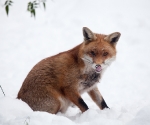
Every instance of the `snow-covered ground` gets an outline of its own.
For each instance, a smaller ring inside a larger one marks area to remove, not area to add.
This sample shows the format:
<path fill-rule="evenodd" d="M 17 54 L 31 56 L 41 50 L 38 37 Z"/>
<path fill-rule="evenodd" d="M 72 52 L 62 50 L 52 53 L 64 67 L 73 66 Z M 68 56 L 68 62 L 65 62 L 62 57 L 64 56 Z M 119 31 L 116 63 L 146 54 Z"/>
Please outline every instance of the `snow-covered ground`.
<path fill-rule="evenodd" d="M 36 19 L 30 17 L 30 13 L 26 12 L 28 0 L 14 0 L 14 4 L 10 9 L 9 17 L 6 16 L 5 10 L 2 5 L 5 0 L 0 0 L 0 79 L 0 83 L 6 95 L 5 98 L 0 89 L 0 125 L 61 125 L 59 124 L 68 125 L 145 125 L 150 125 L 150 37 L 150 0 L 84 0 L 47 0 L 46 7 L 47 5 L 46 11 L 44 11 L 43 7 L 37 10 Z M 101 82 L 98 86 L 110 109 L 100 110 L 94 103 L 86 93 L 82 96 L 90 109 L 82 114 L 78 108 L 69 108 L 65 114 L 59 113 L 56 116 L 45 112 L 33 112 L 28 105 L 20 100 L 16 99 L 17 94 L 27 74 L 37 62 L 44 58 L 52 55 L 72 48 L 83 41 L 82 30 L 82 26 L 86 26 L 95 32 L 107 34 L 118 31 L 122 34 L 117 46 L 118 53 L 116 61 L 108 68 Z"/>

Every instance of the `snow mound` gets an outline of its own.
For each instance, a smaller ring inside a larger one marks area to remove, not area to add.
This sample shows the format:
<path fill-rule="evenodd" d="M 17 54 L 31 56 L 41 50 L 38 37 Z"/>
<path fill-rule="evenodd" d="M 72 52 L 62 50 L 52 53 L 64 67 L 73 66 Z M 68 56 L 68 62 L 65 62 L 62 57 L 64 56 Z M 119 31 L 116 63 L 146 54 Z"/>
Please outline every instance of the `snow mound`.
<path fill-rule="evenodd" d="M 96 125 L 102 124 L 100 125 L 122 125 L 123 123 L 123 121 L 128 121 L 133 117 L 128 113 L 123 110 L 119 111 L 118 111 L 115 109 L 106 109 L 102 110 L 96 109 L 98 110 L 93 109 L 89 109 L 89 110 L 83 113 L 81 113 L 77 107 L 70 107 L 66 113 L 65 114 L 59 113 L 56 115 L 47 113 L 47 112 L 32 111 L 32 110 L 26 103 L 22 101 L 17 99 L 13 99 L 9 97 L 3 97 L 1 98 L 0 99 L 0 123 L 3 125 L 23 125 L 27 123 L 33 125 L 43 125 L 41 124 L 48 125 L 50 124 L 55 125 L 59 125 L 63 123 L 63 124 L 76 125 L 76 124 L 81 125 L 89 125 L 93 124 Z"/>

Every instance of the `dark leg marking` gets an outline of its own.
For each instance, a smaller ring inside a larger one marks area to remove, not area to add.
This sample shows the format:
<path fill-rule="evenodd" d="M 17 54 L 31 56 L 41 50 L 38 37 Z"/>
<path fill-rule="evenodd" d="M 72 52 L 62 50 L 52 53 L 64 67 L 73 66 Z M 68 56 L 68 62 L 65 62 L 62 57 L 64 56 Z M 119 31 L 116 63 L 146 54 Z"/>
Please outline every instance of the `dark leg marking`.
<path fill-rule="evenodd" d="M 107 108 L 111 109 L 107 106 L 107 105 L 104 99 L 103 99 L 101 103 L 101 105 L 102 109 Z"/>
<path fill-rule="evenodd" d="M 82 108 L 83 106 L 85 110 L 86 110 L 90 109 L 88 107 L 82 98 L 79 98 L 78 101 L 81 106 L 82 104 Z"/>

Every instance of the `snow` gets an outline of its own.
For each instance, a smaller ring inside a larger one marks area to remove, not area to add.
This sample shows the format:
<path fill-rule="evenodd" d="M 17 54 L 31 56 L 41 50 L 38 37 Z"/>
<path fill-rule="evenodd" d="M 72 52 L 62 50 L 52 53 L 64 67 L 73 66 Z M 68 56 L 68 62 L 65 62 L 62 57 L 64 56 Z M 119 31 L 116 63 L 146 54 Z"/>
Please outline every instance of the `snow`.
<path fill-rule="evenodd" d="M 140 125 L 144 124 L 145 125 L 149 125 L 150 121 L 149 117 L 150 115 L 150 105 L 148 105 L 146 106 L 139 111 L 136 115 L 134 119 L 129 122 L 128 125 Z"/>
<path fill-rule="evenodd" d="M 0 89 L 0 125 L 57 125 L 61 124 L 78 125 L 150 125 L 150 90 L 149 92 L 150 84 L 150 60 L 149 56 L 150 52 L 150 43 L 149 39 L 150 33 L 150 7 L 150 0 L 128 0 L 124 1 L 116 0 L 60 0 L 47 1 L 45 12 L 42 6 L 37 11 L 35 19 L 30 17 L 30 13 L 27 12 L 27 3 L 30 1 L 24 0 L 25 1 L 15 0 L 13 5 L 10 9 L 10 12 L 7 18 L 4 7 L 2 5 L 5 0 L 0 0 L 0 14 L 1 16 L 0 23 L 0 83 L 6 95 L 5 98 Z M 109 67 L 103 77 L 101 82 L 98 86 L 110 109 L 100 110 L 86 93 L 82 97 L 89 107 L 89 110 L 83 113 L 76 107 L 70 107 L 65 114 L 59 113 L 55 115 L 44 112 L 33 112 L 29 106 L 20 100 L 16 99 L 17 94 L 27 74 L 37 62 L 44 58 L 72 48 L 81 43 L 83 39 L 82 32 L 82 27 L 88 26 L 92 31 L 100 33 L 107 34 L 118 31 L 121 32 L 121 37 L 117 45 L 118 52 L 116 61 Z"/>

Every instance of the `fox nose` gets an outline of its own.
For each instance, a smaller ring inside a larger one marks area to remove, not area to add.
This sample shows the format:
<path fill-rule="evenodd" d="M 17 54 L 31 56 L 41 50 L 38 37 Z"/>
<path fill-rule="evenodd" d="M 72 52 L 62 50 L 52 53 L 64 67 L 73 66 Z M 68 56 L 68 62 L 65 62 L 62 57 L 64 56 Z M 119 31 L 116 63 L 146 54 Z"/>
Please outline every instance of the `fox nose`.
<path fill-rule="evenodd" d="M 101 65 L 97 64 L 95 67 L 97 72 L 100 72 L 102 69 Z"/>
<path fill-rule="evenodd" d="M 102 66 L 98 64 L 94 67 L 98 68 L 96 67 L 100 67 Z"/>

